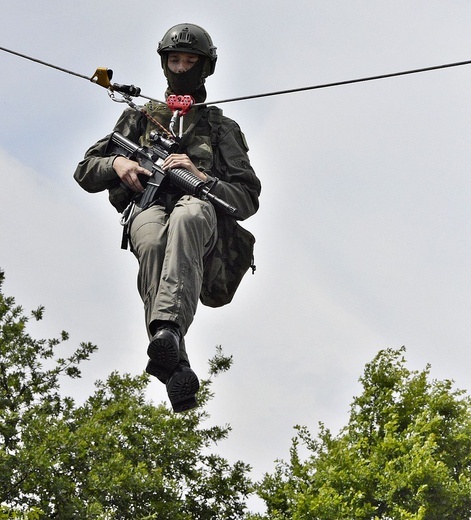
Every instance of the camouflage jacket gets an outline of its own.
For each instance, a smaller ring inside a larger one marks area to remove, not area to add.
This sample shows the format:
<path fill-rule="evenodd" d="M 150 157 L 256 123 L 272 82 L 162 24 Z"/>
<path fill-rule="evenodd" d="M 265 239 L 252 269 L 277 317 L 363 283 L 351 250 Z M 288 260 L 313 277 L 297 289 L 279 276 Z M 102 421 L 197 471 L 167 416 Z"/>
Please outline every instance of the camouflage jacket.
<path fill-rule="evenodd" d="M 200 107 L 192 108 L 184 118 L 184 131 L 178 153 L 186 153 L 197 167 L 211 178 L 219 179 L 211 192 L 238 209 L 235 216 L 218 209 L 218 240 L 216 246 L 205 262 L 201 300 L 206 305 L 217 307 L 230 302 L 243 276 L 253 262 L 253 251 L 254 237 L 236 222 L 252 216 L 258 209 L 261 184 L 250 164 L 245 138 L 236 122 L 226 117 L 215 107 Z M 75 171 L 74 177 L 81 187 L 90 193 L 108 190 L 110 203 L 121 213 L 134 195 L 121 182 L 113 168 L 114 155 L 108 155 L 106 149 L 110 136 L 106 136 L 89 149 Z M 129 108 L 123 112 L 114 129 L 130 140 L 143 146 L 148 146 L 150 131 L 159 129 L 139 111 Z M 146 111 L 167 129 L 172 113 L 166 106 L 150 102 L 145 107 Z M 178 189 L 172 195 L 178 197 Z"/>

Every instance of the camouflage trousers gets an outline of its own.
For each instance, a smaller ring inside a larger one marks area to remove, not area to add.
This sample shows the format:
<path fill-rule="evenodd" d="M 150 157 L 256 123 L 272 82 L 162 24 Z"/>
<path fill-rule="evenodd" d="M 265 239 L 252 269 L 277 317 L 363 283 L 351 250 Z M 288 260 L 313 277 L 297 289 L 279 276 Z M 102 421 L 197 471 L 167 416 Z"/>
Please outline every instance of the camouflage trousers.
<path fill-rule="evenodd" d="M 159 205 L 154 205 L 137 215 L 131 225 L 129 233 L 133 251 L 139 262 L 138 289 L 144 304 L 146 321 L 149 338 L 151 334 L 149 327 L 152 322 L 157 320 L 172 321 L 178 324 L 184 337 L 192 322 L 197 308 L 202 285 L 204 259 L 214 246 L 217 239 L 217 219 L 213 204 L 185 194 L 177 203 L 171 213 L 166 212 L 165 208 Z M 181 347 L 181 359 L 188 360 L 183 340 Z"/>

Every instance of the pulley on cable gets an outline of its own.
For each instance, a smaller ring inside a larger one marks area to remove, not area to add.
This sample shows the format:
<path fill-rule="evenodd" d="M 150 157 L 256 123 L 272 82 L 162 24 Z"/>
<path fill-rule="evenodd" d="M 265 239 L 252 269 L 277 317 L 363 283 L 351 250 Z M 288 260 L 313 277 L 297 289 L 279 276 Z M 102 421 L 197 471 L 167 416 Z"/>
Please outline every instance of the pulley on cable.
<path fill-rule="evenodd" d="M 131 96 L 136 97 L 141 95 L 141 89 L 132 85 L 123 85 L 115 83 L 111 84 L 111 80 L 113 76 L 113 70 L 106 68 L 100 67 L 96 69 L 94 74 L 89 80 L 107 89 L 111 98 L 113 98 L 113 92 L 118 92 L 122 94 Z"/>

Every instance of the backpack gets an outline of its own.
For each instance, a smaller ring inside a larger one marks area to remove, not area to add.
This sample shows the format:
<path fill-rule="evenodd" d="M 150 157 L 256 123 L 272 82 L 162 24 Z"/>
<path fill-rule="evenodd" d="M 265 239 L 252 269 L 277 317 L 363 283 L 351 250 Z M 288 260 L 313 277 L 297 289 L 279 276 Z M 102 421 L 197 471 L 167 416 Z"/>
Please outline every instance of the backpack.
<path fill-rule="evenodd" d="M 253 252 L 255 241 L 254 236 L 244 228 L 232 217 L 219 217 L 217 225 L 218 235 L 217 242 L 205 260 L 204 267 L 202 289 L 200 295 L 201 304 L 211 307 L 220 307 L 231 302 L 242 279 L 251 266 L 254 273 L 256 268 L 253 262 Z"/>
<path fill-rule="evenodd" d="M 218 235 L 216 244 L 204 261 L 203 283 L 200 298 L 202 304 L 211 307 L 219 307 L 230 303 L 243 277 L 251 266 L 253 274 L 255 270 L 253 253 L 255 241 L 254 236 L 239 224 L 236 219 L 227 214 L 218 213 L 217 229 Z M 209 121 L 211 132 L 211 143 L 214 153 L 214 171 L 220 168 L 223 160 L 219 153 L 218 144 L 218 132 L 222 117 L 222 111 L 216 107 L 209 107 Z"/>

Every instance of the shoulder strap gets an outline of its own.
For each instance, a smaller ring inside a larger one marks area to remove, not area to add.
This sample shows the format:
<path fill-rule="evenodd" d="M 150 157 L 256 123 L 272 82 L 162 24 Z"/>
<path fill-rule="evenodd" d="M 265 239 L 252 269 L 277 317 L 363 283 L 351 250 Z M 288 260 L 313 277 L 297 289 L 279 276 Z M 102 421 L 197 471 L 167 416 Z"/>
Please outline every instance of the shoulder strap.
<path fill-rule="evenodd" d="M 213 152 L 213 161 L 212 172 L 215 177 L 219 177 L 222 167 L 222 163 L 219 150 L 219 132 L 222 121 L 222 117 L 223 113 L 222 110 L 215 106 L 210 106 L 212 107 L 208 107 L 208 111 L 209 115 L 208 120 L 210 128 L 210 133 L 211 145 Z"/>
<path fill-rule="evenodd" d="M 214 149 L 217 146 L 219 138 L 219 130 L 222 120 L 222 110 L 214 106 L 208 107 L 209 115 L 209 121 L 211 132 L 211 144 Z"/>

